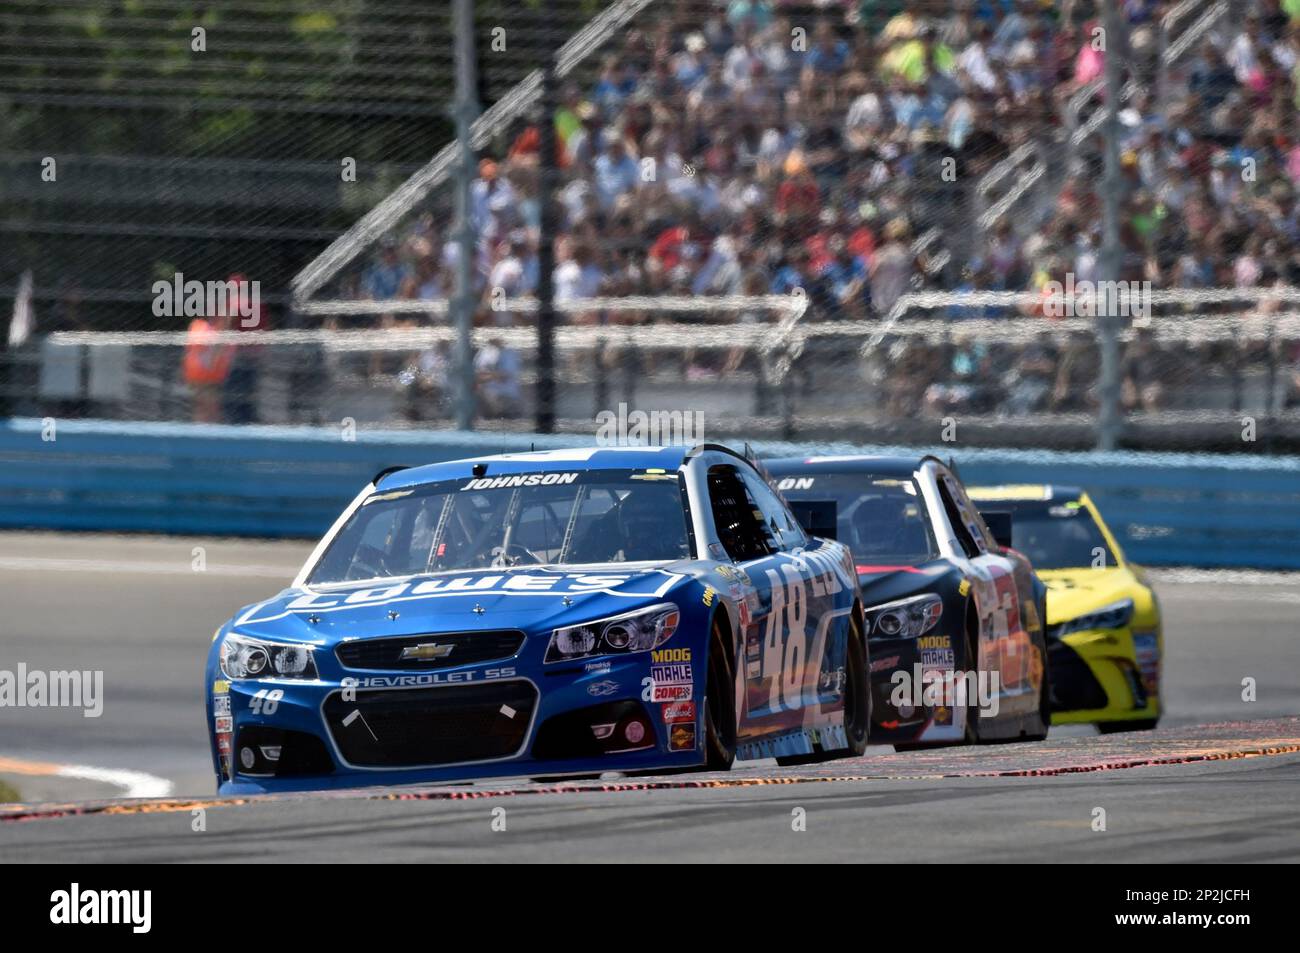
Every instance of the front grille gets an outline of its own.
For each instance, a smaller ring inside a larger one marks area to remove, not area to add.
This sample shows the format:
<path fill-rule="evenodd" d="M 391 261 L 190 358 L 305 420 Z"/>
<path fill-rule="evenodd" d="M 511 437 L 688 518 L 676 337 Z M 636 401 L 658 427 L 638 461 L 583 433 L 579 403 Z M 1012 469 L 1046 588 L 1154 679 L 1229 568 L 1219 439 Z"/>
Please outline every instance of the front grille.
<path fill-rule="evenodd" d="M 1106 693 L 1093 674 L 1089 665 L 1066 642 L 1048 641 L 1048 659 L 1051 681 L 1051 706 L 1053 711 L 1095 710 L 1106 707 L 1108 703 Z"/>
<path fill-rule="evenodd" d="M 523 746 L 537 701 L 537 692 L 530 682 L 512 680 L 479 685 L 461 685 L 429 688 L 356 691 L 355 701 L 345 701 L 341 692 L 332 693 L 324 704 L 324 715 L 331 734 L 344 760 L 358 767 L 405 767 L 448 764 L 504 758 L 516 753 Z"/>
<path fill-rule="evenodd" d="M 363 670 L 414 670 L 423 671 L 495 661 L 511 658 L 519 652 L 525 637 L 523 632 L 516 630 L 493 630 L 489 631 L 416 635 L 412 636 L 360 639 L 344 642 L 336 647 L 336 657 L 345 668 Z M 438 656 L 428 658 L 401 658 L 404 648 L 430 645 L 429 652 Z"/>

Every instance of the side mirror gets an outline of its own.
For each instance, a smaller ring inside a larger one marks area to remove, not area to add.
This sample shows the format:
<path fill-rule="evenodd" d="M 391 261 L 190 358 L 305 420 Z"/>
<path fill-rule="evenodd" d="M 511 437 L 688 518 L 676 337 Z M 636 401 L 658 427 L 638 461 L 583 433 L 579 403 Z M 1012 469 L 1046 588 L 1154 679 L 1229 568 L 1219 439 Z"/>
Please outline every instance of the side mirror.
<path fill-rule="evenodd" d="M 790 510 L 804 530 L 811 536 L 834 540 L 837 535 L 837 503 L 832 501 L 789 501 Z"/>
<path fill-rule="evenodd" d="M 1013 520 L 1011 511 L 981 511 L 980 514 L 993 536 L 996 543 L 1001 547 L 1008 548 L 1012 547 L 1012 536 Z"/>

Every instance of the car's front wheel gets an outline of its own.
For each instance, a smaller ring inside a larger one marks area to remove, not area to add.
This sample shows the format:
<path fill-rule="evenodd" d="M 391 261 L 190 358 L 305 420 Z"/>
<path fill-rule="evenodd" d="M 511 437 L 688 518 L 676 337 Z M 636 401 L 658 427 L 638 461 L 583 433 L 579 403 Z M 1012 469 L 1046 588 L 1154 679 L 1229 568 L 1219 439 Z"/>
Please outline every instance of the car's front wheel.
<path fill-rule="evenodd" d="M 710 770 L 729 770 L 735 758 L 737 727 L 735 696 L 735 681 L 730 637 L 723 616 L 715 616 L 710 638 L 704 705 L 706 750 L 707 758 L 706 767 Z"/>

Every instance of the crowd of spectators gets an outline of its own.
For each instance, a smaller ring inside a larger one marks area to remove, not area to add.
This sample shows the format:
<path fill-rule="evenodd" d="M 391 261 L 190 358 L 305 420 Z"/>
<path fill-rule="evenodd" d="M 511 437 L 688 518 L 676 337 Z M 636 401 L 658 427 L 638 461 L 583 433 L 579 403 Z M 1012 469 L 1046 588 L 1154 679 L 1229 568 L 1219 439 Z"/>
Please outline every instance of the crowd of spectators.
<path fill-rule="evenodd" d="M 670 0 L 603 51 L 589 74 L 565 81 L 554 116 L 558 181 L 554 284 L 557 302 L 606 295 L 703 296 L 783 294 L 802 287 L 812 300 L 811 320 L 879 320 L 910 289 L 1035 291 L 1071 273 L 1078 282 L 1097 278 L 1101 238 L 1100 151 L 1096 139 L 1069 146 L 1068 100 L 1103 74 L 1106 52 L 1097 44 L 1097 4 L 1032 0 L 824 0 L 814 5 L 768 0 Z M 1162 0 L 1122 0 L 1129 36 L 1126 67 L 1138 90 L 1121 104 L 1121 277 L 1161 288 L 1300 286 L 1300 123 L 1300 0 L 1241 0 L 1161 78 L 1160 20 L 1173 4 Z M 1045 333 L 1012 354 L 959 330 L 966 317 L 1047 321 L 1039 308 L 980 306 L 938 313 L 955 324 L 954 341 L 943 349 L 900 343 L 893 353 L 890 398 L 896 409 L 1086 410 L 1094 405 L 1097 356 L 1092 336 Z M 471 195 L 481 324 L 513 325 L 532 318 L 494 305 L 495 299 L 533 295 L 538 283 L 540 115 L 510 129 L 481 159 Z M 429 211 L 384 240 L 348 290 L 360 298 L 442 300 L 452 293 L 457 252 L 446 215 Z M 1057 168 L 1046 200 L 1022 203 L 987 229 L 976 229 L 976 181 L 1025 142 L 1038 142 Z M 1124 361 L 1124 400 L 1132 410 L 1167 406 L 1182 363 L 1146 333 L 1136 336 Z M 651 310 L 568 313 L 579 324 L 672 320 Z M 742 354 L 695 354 L 691 371 L 707 374 L 736 368 Z M 742 323 L 772 319 L 770 312 L 726 312 Z M 1282 360 L 1300 368 L 1300 353 L 1286 352 Z M 915 241 L 937 225 L 938 241 Z"/>

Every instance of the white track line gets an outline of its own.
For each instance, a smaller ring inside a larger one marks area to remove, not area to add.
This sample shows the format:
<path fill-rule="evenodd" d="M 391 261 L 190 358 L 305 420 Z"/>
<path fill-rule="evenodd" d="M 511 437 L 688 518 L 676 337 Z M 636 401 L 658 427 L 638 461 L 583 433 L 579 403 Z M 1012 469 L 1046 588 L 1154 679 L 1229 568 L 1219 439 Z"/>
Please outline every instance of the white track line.
<path fill-rule="evenodd" d="M 0 756 L 0 773 L 13 775 L 35 777 L 58 777 L 91 781 L 108 784 L 122 789 L 122 796 L 129 798 L 153 798 L 170 796 L 175 788 L 171 781 L 144 772 L 128 769 L 114 769 L 83 765 L 73 765 L 11 758 Z"/>
<path fill-rule="evenodd" d="M 1238 569 L 1208 569 L 1186 567 L 1164 569 L 1154 568 L 1147 570 L 1154 582 L 1181 584 L 1263 585 L 1282 585 L 1293 586 L 1300 585 L 1300 572 L 1288 571 L 1266 571 Z"/>
<path fill-rule="evenodd" d="M 127 769 L 112 769 L 78 765 L 63 765 L 55 774 L 60 777 L 89 780 L 111 784 L 124 789 L 123 797 L 140 798 L 167 797 L 173 793 L 174 785 L 169 780 L 138 771 Z"/>

